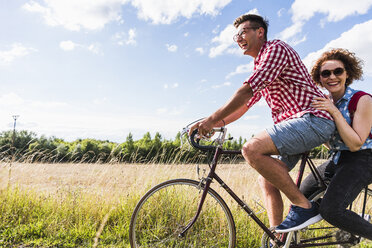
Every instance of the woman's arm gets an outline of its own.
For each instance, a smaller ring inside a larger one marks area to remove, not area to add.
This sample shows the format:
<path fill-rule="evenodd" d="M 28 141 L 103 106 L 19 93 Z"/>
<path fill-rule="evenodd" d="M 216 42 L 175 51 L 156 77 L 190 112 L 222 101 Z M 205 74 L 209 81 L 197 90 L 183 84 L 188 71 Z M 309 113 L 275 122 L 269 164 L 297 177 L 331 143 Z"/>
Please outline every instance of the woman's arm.
<path fill-rule="evenodd" d="M 341 113 L 333 103 L 329 99 L 323 98 L 315 98 L 315 101 L 313 101 L 313 106 L 321 110 L 325 110 L 329 112 L 333 117 L 338 131 L 343 141 L 349 148 L 351 152 L 358 151 L 365 142 L 370 133 L 372 125 L 372 98 L 366 95 L 360 98 L 358 102 L 356 112 L 355 110 L 354 117 L 352 127 L 348 124 L 344 118 Z"/>

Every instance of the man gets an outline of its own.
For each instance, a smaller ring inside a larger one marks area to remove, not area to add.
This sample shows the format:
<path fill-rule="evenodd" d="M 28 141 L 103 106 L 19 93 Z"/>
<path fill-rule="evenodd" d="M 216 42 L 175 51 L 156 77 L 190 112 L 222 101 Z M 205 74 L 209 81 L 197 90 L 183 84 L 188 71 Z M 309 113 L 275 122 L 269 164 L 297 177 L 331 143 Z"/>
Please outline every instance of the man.
<path fill-rule="evenodd" d="M 247 81 L 235 92 L 230 100 L 209 117 L 192 126 L 190 133 L 197 128 L 200 135 L 206 135 L 212 128 L 228 124 L 238 119 L 263 96 L 271 109 L 274 126 L 256 135 L 243 145 L 242 152 L 246 162 L 261 174 L 259 181 L 264 194 L 265 203 L 269 218 L 270 225 L 276 228 L 276 232 L 287 232 L 300 229 L 322 219 L 318 213 L 317 205 L 313 202 L 309 202 L 299 190 L 289 175 L 288 171 L 293 168 L 299 159 L 300 154 L 328 141 L 335 128 L 331 117 L 327 112 L 318 110 L 311 106 L 312 98 L 323 95 L 315 85 L 297 53 L 289 45 L 279 40 L 267 41 L 267 34 L 268 22 L 258 15 L 248 14 L 238 17 L 233 24 L 239 32 L 233 37 L 245 54 L 254 58 L 254 71 Z M 283 215 L 283 202 L 279 191 L 284 193 L 292 203 L 291 212 L 281 225 Z M 280 155 L 280 160 L 275 159 L 270 155 Z"/>

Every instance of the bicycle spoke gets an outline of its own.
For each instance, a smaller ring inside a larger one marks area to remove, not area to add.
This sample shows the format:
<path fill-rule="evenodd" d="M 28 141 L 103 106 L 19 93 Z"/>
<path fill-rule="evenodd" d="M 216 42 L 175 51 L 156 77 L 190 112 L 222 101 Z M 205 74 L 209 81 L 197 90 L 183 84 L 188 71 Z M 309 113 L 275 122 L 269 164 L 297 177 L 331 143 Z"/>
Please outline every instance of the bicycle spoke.
<path fill-rule="evenodd" d="M 132 219 L 130 230 L 131 243 L 133 243 L 133 247 L 234 247 L 235 239 L 235 230 L 231 214 L 220 197 L 215 195 L 210 192 L 205 200 L 202 211 L 194 225 L 186 232 L 184 237 L 179 237 L 179 235 L 190 222 L 196 214 L 202 192 L 198 187 L 198 182 L 187 180 L 174 180 L 170 183 L 167 183 L 157 188 L 152 189 L 140 202 L 136 209 Z"/>

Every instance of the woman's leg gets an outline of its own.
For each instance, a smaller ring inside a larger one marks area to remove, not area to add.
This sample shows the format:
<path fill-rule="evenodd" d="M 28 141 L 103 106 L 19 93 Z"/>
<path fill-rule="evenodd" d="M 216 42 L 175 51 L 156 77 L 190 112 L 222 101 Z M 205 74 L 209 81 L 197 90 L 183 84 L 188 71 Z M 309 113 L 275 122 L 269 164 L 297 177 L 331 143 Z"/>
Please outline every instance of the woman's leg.
<path fill-rule="evenodd" d="M 306 198 L 308 198 L 318 190 L 320 189 L 320 188 L 317 181 L 312 173 L 310 173 L 301 183 L 300 187 L 300 191 L 304 194 Z M 325 176 L 324 176 L 326 168 L 331 161 L 329 160 L 317 167 L 317 169 L 319 172 L 321 177 L 324 179 Z"/>
<path fill-rule="evenodd" d="M 321 203 L 320 210 L 322 217 L 331 224 L 351 233 L 357 235 L 367 238 L 372 240 L 372 224 L 361 217 L 359 213 L 355 213 L 347 209 L 351 202 L 354 200 L 364 187 L 372 183 L 372 163 L 371 154 L 359 153 L 343 152 L 338 165 L 340 168 L 333 178 Z"/>

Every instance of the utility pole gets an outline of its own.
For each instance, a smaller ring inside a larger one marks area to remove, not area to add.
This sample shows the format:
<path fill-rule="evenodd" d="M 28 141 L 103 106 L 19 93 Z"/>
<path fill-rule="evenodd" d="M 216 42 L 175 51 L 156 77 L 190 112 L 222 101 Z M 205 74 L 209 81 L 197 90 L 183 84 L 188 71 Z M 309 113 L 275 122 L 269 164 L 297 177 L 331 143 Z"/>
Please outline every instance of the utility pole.
<path fill-rule="evenodd" d="M 14 122 L 13 131 L 12 143 L 12 147 L 14 150 L 15 136 L 15 131 L 16 125 L 16 121 L 19 116 L 20 115 L 13 115 Z"/>
<path fill-rule="evenodd" d="M 15 135 L 16 121 L 19 116 L 20 115 L 13 115 L 14 122 L 13 129 L 12 145 L 11 150 L 11 155 L 12 157 L 10 161 L 8 172 L 8 181 L 7 188 L 11 187 L 10 186 L 11 180 L 11 174 L 12 162 L 14 162 L 15 158 L 15 149 L 14 145 L 15 141 Z"/>

